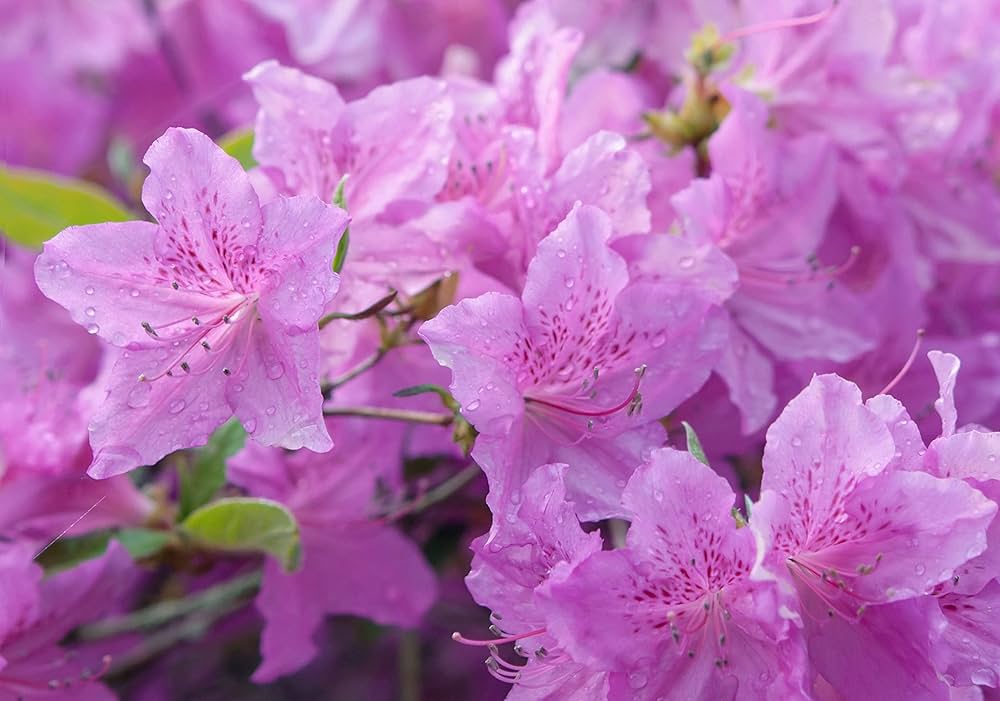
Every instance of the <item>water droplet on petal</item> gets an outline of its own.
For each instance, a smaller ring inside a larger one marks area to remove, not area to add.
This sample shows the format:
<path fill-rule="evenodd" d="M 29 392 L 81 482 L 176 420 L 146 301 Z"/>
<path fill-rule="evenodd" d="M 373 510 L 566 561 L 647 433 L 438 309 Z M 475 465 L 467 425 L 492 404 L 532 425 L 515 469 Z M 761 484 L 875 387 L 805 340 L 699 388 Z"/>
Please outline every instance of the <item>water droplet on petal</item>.
<path fill-rule="evenodd" d="M 93 295 L 95 292 L 95 288 L 92 286 L 87 286 L 85 289 L 85 293 L 88 295 Z"/>
<path fill-rule="evenodd" d="M 177 399 L 170 404 L 168 408 L 169 413 L 173 414 L 177 414 L 181 412 L 186 407 L 186 402 L 181 399 Z"/>
<path fill-rule="evenodd" d="M 127 406 L 134 408 L 141 408 L 149 404 L 152 387 L 149 382 L 139 382 L 131 390 L 127 398 Z"/>
<path fill-rule="evenodd" d="M 802 444 L 802 440 L 800 437 L 796 436 L 794 437 L 793 437 L 791 441 L 791 445 L 794 447 L 800 447 Z"/>
<path fill-rule="evenodd" d="M 471 402 L 465 406 L 465 410 L 471 412 L 477 410 L 481 404 L 480 400 L 476 399 Z"/>
<path fill-rule="evenodd" d="M 636 689 L 643 689 L 647 684 L 647 679 L 646 675 L 640 672 L 631 672 L 628 677 L 628 681 L 631 688 Z"/>
<path fill-rule="evenodd" d="M 257 423 L 256 419 L 251 418 L 244 423 L 245 430 L 249 433 L 254 433 L 257 427 Z"/>
<path fill-rule="evenodd" d="M 87 332 L 92 335 L 96 335 L 100 330 L 99 325 L 95 323 L 91 323 L 86 326 Z"/>
<path fill-rule="evenodd" d="M 660 333 L 655 335 L 651 341 L 652 348 L 660 348 L 665 344 L 666 340 L 666 334 Z"/>
<path fill-rule="evenodd" d="M 285 369 L 284 365 L 280 361 L 270 364 L 267 368 L 267 375 L 270 379 L 275 380 L 279 379 L 284 375 Z"/>
<path fill-rule="evenodd" d="M 695 264 L 695 259 L 690 256 L 685 256 L 680 258 L 678 262 L 679 267 L 684 270 L 688 270 L 692 268 Z"/>

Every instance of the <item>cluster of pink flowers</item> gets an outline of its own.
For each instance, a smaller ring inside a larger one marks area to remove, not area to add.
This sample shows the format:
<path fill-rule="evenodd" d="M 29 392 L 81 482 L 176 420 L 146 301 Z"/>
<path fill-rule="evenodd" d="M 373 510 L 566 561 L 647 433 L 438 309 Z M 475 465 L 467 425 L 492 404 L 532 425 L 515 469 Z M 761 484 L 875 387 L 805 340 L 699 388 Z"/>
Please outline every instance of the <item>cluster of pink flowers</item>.
<path fill-rule="evenodd" d="M 250 698 L 250 684 L 288 683 L 288 698 L 459 698 L 561 701 L 768 699 L 975 701 L 1000 696 L 1000 419 L 1000 0 L 782 0 L 775 2 L 504 0 L 145 0 L 0 0 L 0 383 L 0 699 Z M 86 179 L 125 201 L 132 221 L 72 223 L 35 250 L 23 243 L 18 188 L 4 184 L 28 167 Z M 222 147 L 232 129 L 252 129 L 252 156 L 239 161 Z"/>

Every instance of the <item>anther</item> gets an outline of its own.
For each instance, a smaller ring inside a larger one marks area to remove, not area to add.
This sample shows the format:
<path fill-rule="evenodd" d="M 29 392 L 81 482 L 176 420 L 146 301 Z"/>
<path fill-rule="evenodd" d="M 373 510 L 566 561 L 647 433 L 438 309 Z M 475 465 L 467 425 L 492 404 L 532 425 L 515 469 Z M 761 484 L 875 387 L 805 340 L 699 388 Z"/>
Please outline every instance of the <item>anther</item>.
<path fill-rule="evenodd" d="M 180 365 L 181 369 L 186 373 L 190 373 L 190 367 L 188 363 L 186 362 L 181 362 Z"/>
<path fill-rule="evenodd" d="M 201 347 L 203 347 L 203 349 L 207 351 L 211 350 L 211 346 L 210 345 L 207 341 L 203 340 L 202 342 L 201 340 Z"/>
<path fill-rule="evenodd" d="M 196 326 L 201 324 L 199 323 L 201 323 L 198 317 L 192 317 L 192 321 Z"/>
<path fill-rule="evenodd" d="M 231 319 L 229 315 L 227 314 L 228 315 L 223 315 L 222 319 L 225 324 L 227 324 L 231 323 Z"/>
<path fill-rule="evenodd" d="M 229 376 L 231 375 L 231 371 L 228 367 L 224 367 L 222 370 L 223 374 L 227 376 Z"/>
<path fill-rule="evenodd" d="M 171 285 L 174 290 L 178 290 L 179 288 L 179 283 L 175 281 L 171 282 Z"/>
<path fill-rule="evenodd" d="M 154 338 L 159 338 L 158 334 L 152 326 L 148 321 L 142 321 L 141 324 L 142 328 L 146 331 L 147 334 Z"/>

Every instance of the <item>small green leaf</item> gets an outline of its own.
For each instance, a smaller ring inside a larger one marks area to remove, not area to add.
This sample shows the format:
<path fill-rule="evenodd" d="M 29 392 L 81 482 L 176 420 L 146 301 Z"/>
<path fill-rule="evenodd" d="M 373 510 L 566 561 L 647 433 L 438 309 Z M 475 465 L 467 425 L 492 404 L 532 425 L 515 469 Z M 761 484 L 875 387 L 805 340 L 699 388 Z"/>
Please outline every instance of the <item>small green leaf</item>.
<path fill-rule="evenodd" d="M 179 468 L 180 488 L 179 518 L 182 520 L 198 508 L 209 502 L 226 482 L 226 460 L 243 448 L 246 440 L 246 431 L 237 420 L 233 419 L 222 426 L 213 433 L 207 445 L 199 451 L 192 464 L 183 465 Z"/>
<path fill-rule="evenodd" d="M 279 503 L 265 499 L 241 497 L 221 499 L 201 507 L 188 516 L 180 525 L 181 531 L 202 547 L 228 552 L 266 553 L 275 557 L 285 571 L 292 571 L 298 566 L 300 558 L 299 531 L 297 523 L 292 513 Z"/>
<path fill-rule="evenodd" d="M 221 148 L 229 155 L 237 159 L 246 171 L 258 165 L 256 160 L 253 155 L 254 137 L 254 132 L 250 129 L 243 129 L 230 132 L 219 138 L 218 143 Z"/>
<path fill-rule="evenodd" d="M 710 465 L 698 437 L 693 427 L 687 422 L 683 420 L 682 424 L 685 430 L 687 442 L 688 452 L 705 465 Z"/>
<path fill-rule="evenodd" d="M 161 551 L 172 539 L 170 534 L 164 531 L 141 528 L 125 528 L 115 532 L 115 537 L 125 548 L 135 560 L 151 557 Z"/>
<path fill-rule="evenodd" d="M 342 270 L 345 263 L 350 243 L 350 228 L 348 225 L 342 235 L 337 247 L 333 264 L 333 271 L 339 274 Z M 344 189 L 348 176 L 346 173 L 340 180 L 333 196 L 333 204 L 346 211 L 347 206 Z"/>
<path fill-rule="evenodd" d="M 103 555 L 111 538 L 111 532 L 106 530 L 92 532 L 77 536 L 60 538 L 48 546 L 35 559 L 48 574 L 70 569 L 82 563 Z"/>
<path fill-rule="evenodd" d="M 408 397 L 428 393 L 435 393 L 444 398 L 450 398 L 451 396 L 447 389 L 437 385 L 431 384 L 422 384 L 409 387 L 394 392 L 393 396 L 398 397 Z"/>
<path fill-rule="evenodd" d="M 135 219 L 136 215 L 132 213 L 110 193 L 92 183 L 28 169 L 0 167 L 0 229 L 13 241 L 27 246 L 38 247 L 60 231 L 70 226 Z"/>
<path fill-rule="evenodd" d="M 454 412 L 458 412 L 460 408 L 459 404 L 452 396 L 446 388 L 432 384 L 422 384 L 402 389 L 395 392 L 393 396 L 398 397 L 409 397 L 429 393 L 433 393 L 438 395 L 444 407 L 450 411 Z"/>
<path fill-rule="evenodd" d="M 355 313 L 347 313 L 337 312 L 329 314 L 320 319 L 318 325 L 321 329 L 334 320 L 349 320 L 354 321 L 369 318 L 386 308 L 391 302 L 395 300 L 398 294 L 397 290 L 391 290 L 389 293 L 365 309 Z"/>

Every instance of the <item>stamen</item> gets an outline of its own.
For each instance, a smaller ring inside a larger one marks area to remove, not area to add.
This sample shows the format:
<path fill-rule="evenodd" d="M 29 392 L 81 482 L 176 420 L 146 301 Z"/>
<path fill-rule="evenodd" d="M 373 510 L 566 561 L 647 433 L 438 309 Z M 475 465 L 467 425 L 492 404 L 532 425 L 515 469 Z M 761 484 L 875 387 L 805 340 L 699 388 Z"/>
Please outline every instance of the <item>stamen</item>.
<path fill-rule="evenodd" d="M 159 335 L 156 331 L 148 321 L 142 321 L 141 325 L 147 334 L 154 338 L 159 338 Z"/>
<path fill-rule="evenodd" d="M 788 273 L 749 266 L 741 266 L 739 270 L 740 281 L 770 287 L 784 287 L 811 282 L 824 279 L 831 283 L 854 266 L 860 255 L 860 246 L 853 246 L 849 252 L 848 258 L 840 264 L 823 268 L 818 267 L 815 260 L 809 261 L 811 268 L 806 271 L 792 272 Z"/>
<path fill-rule="evenodd" d="M 625 399 L 612 407 L 593 410 L 586 409 L 546 399 L 525 396 L 525 401 L 545 406 L 579 416 L 590 417 L 602 417 L 609 416 L 629 407 L 635 403 L 638 397 L 639 402 L 633 412 L 641 405 L 641 396 L 639 392 L 639 387 L 646 370 L 646 364 L 635 369 L 633 386 Z"/>
<path fill-rule="evenodd" d="M 478 640 L 465 638 L 461 633 L 456 631 L 452 635 L 453 640 L 462 644 L 471 646 L 486 647 L 515 642 L 522 639 L 535 636 L 540 635 L 546 632 L 546 628 L 541 628 L 535 630 L 520 634 L 506 636 L 491 640 Z"/>
<path fill-rule="evenodd" d="M 902 379 L 912 366 L 916 358 L 924 336 L 926 331 L 921 328 L 916 331 L 916 338 L 914 344 L 910 353 L 902 368 L 884 388 L 876 394 L 886 394 L 894 388 Z"/>
<path fill-rule="evenodd" d="M 821 22 L 830 17 L 838 5 L 839 0 L 833 0 L 827 8 L 819 12 L 801 17 L 772 20 L 751 25 L 734 30 L 720 37 L 716 43 L 716 48 L 742 38 L 770 31 L 805 26 Z"/>

